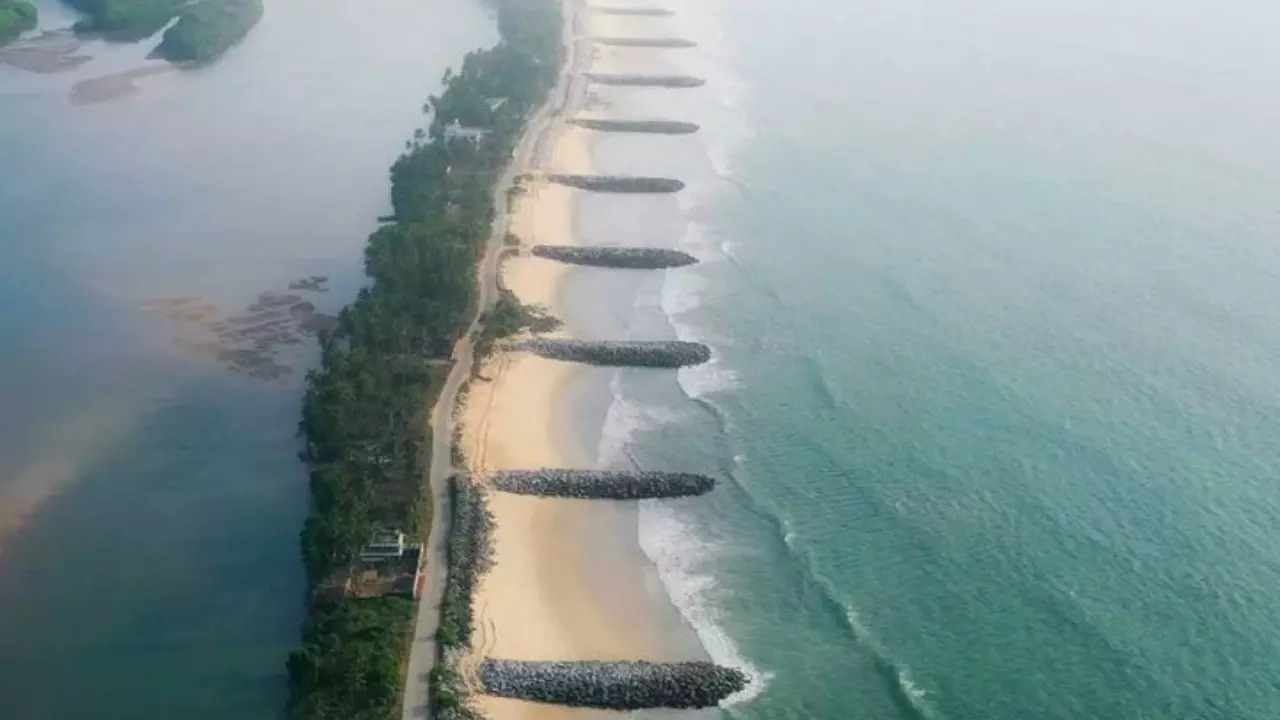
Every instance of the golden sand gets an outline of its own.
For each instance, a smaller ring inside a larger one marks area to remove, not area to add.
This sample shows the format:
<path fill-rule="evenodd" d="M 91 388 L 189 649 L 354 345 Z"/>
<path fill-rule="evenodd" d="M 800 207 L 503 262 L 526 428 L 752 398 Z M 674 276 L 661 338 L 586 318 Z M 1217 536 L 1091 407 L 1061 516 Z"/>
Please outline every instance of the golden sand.
<path fill-rule="evenodd" d="M 492 493 L 489 505 L 495 517 L 495 566 L 483 581 L 475 599 L 477 620 L 472 656 L 535 660 L 630 659 L 667 659 L 656 621 L 642 611 L 647 592 L 643 569 L 621 550 L 635 538 L 595 537 L 600 525 L 588 522 L 603 509 L 589 501 L 547 499 Z M 471 384 L 462 419 L 463 443 L 472 471 L 573 466 L 573 459 L 557 429 L 563 427 L 564 391 L 575 366 L 522 353 L 497 354 L 484 365 L 480 378 Z M 522 302 L 541 305 L 562 318 L 561 296 L 567 269 L 562 264 L 529 256 L 528 249 L 533 244 L 574 244 L 575 190 L 531 179 L 513 211 L 512 231 L 521 241 L 521 253 L 504 261 L 503 282 Z M 481 708 L 494 720 L 550 720 L 593 716 L 590 711 L 480 696 Z M 548 172 L 583 173 L 591 171 L 591 132 L 565 125 L 559 132 Z M 623 18 L 588 14 L 588 35 L 626 35 L 629 31 Z M 592 69 L 608 72 L 619 70 L 610 66 L 611 50 L 596 53 Z M 610 554 L 602 564 L 600 553 Z"/>

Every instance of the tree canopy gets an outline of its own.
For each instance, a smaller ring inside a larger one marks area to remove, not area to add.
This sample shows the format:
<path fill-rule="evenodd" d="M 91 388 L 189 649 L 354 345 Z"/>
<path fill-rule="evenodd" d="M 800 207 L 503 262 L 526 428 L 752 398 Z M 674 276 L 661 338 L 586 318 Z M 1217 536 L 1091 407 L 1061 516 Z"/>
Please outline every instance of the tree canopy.
<path fill-rule="evenodd" d="M 429 411 L 447 371 L 452 348 L 475 311 L 477 267 L 493 218 L 492 192 L 529 116 L 554 83 L 560 50 L 559 4 L 551 0 L 496 0 L 502 40 L 496 47 L 467 54 L 460 70 L 445 72 L 443 92 L 425 103 L 430 123 L 410 140 L 390 171 L 393 220 L 370 235 L 364 254 L 365 288 L 342 310 L 335 327 L 322 335 L 320 367 L 308 374 L 299 428 L 310 473 L 311 509 L 299 541 L 314 597 L 301 648 L 289 658 L 290 714 L 300 720 L 387 718 L 396 716 L 412 603 L 392 598 L 332 600 L 318 590 L 346 574 L 374 527 L 396 527 L 425 538 L 430 511 L 426 486 L 429 463 Z M 445 138 L 444 128 L 453 121 L 488 132 L 478 141 Z M 494 316 L 506 330 L 513 322 L 511 308 L 503 307 Z"/>
<path fill-rule="evenodd" d="M 0 46 L 12 41 L 28 30 L 36 27 L 38 16 L 36 6 L 24 0 L 0 0 Z"/>

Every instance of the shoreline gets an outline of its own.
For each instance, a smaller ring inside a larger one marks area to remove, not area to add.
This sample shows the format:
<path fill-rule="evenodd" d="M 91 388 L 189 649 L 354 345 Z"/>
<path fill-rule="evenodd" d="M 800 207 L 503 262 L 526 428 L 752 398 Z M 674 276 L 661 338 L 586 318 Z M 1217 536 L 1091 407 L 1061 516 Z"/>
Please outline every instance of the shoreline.
<path fill-rule="evenodd" d="M 532 320 L 520 315 L 515 328 L 497 323 L 498 311 L 507 313 L 493 273 L 504 240 L 511 182 L 530 157 L 536 157 L 548 120 L 566 102 L 568 85 L 562 80 L 566 26 L 557 0 L 530 6 L 515 0 L 497 1 L 500 42 L 491 48 L 466 53 L 461 67 L 445 73 L 443 93 L 429 98 L 430 125 L 417 131 L 390 169 L 393 221 L 381 225 L 369 237 L 364 256 L 368 285 L 342 310 L 333 328 L 321 335 L 321 367 L 307 375 L 300 428 L 304 443 L 302 457 L 310 473 L 311 507 L 299 539 L 308 582 L 308 613 L 300 647 L 288 656 L 289 714 L 300 719 L 342 716 L 425 717 L 459 708 L 449 661 L 436 665 L 442 649 L 453 654 L 470 639 L 470 613 L 458 614 L 457 589 L 470 583 L 476 566 L 464 562 L 452 581 L 449 566 L 455 543 L 448 529 L 455 512 L 472 513 L 457 520 L 477 528 L 475 505 L 453 503 L 452 415 L 458 391 L 472 373 L 475 348 Z M 506 99 L 478 113 L 469 99 L 478 91 Z M 465 119 L 472 134 L 460 137 L 449 132 Z M 484 320 L 495 312 L 492 329 Z"/>
<path fill-rule="evenodd" d="M 480 582 L 474 600 L 477 627 L 469 664 L 486 656 L 522 660 L 683 660 L 707 655 L 669 600 L 654 567 L 638 543 L 638 509 L 634 504 L 532 497 L 492 492 L 488 503 L 494 518 L 494 566 Z M 461 411 L 462 445 L 470 473 L 537 467 L 597 467 L 596 448 L 575 433 L 577 404 L 570 397 L 608 386 L 609 369 L 582 367 L 522 352 L 492 355 L 470 385 L 466 405 Z M 583 245 L 578 219 L 580 191 L 540 178 L 530 179 L 511 213 L 510 232 L 520 239 L 519 254 L 504 258 L 500 270 L 503 283 L 522 303 L 540 305 L 562 320 L 568 314 L 564 296 L 576 268 L 530 254 L 537 244 Z M 594 171 L 592 131 L 570 123 L 575 111 L 596 110 L 601 102 L 583 92 L 578 107 L 568 107 L 557 117 L 547 159 L 537 172 L 586 174 Z M 599 711 L 476 695 L 475 705 L 492 720 L 547 720 L 600 717 Z M 626 18 L 599 16 L 576 8 L 570 15 L 586 18 L 578 38 L 599 34 L 601 25 L 626 33 Z M 609 69 L 609 48 L 596 48 L 582 39 L 591 69 Z M 575 329 L 568 324 L 552 336 L 573 339 Z"/>

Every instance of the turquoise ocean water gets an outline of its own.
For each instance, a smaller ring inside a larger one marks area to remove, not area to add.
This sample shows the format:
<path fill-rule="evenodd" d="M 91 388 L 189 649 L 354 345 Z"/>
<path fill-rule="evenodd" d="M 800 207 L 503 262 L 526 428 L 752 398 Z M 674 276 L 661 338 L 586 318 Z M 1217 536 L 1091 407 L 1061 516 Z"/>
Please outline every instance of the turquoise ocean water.
<path fill-rule="evenodd" d="M 709 1 L 680 4 L 667 29 L 701 44 L 668 62 L 710 80 L 700 91 L 607 91 L 611 112 L 698 120 L 704 130 L 691 138 L 608 138 L 597 147 L 604 170 L 677 175 L 691 184 L 676 200 L 586 199 L 583 214 L 588 242 L 650 242 L 688 249 L 704 263 L 639 281 L 616 325 L 591 332 L 702 339 L 715 347 L 716 361 L 671 379 L 650 373 L 618 374 L 601 448 L 602 462 L 711 471 L 726 481 L 708 498 L 644 507 L 639 540 L 713 657 L 751 667 L 756 683 L 726 714 L 750 719 L 1268 719 L 1280 716 L 1280 305 L 1280 98 L 1280 50 L 1271 39 L 1280 11 L 1264 2 L 991 0 Z"/>

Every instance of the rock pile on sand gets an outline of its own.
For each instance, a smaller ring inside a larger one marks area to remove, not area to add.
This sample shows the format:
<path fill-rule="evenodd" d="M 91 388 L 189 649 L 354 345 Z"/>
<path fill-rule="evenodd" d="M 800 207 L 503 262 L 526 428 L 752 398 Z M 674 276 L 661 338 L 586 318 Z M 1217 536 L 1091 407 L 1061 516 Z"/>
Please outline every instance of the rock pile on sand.
<path fill-rule="evenodd" d="M 545 358 L 607 366 L 629 366 L 675 368 L 702 364 L 711 359 L 710 347 L 700 343 L 677 341 L 587 341 L 564 339 L 536 338 L 519 344 L 515 348 L 532 352 Z"/>
<path fill-rule="evenodd" d="M 715 487 L 715 480 L 708 476 L 694 473 L 655 471 L 624 471 L 541 468 L 543 469 L 498 471 L 490 474 L 490 479 L 495 489 L 516 494 L 584 499 L 606 499 L 629 500 L 702 495 L 710 491 Z"/>
<path fill-rule="evenodd" d="M 498 696 L 573 706 L 623 710 L 654 708 L 686 709 L 712 707 L 746 686 L 747 678 L 740 670 L 720 666 L 707 662 L 656 663 L 643 661 L 606 662 L 546 662 L 487 659 L 480 665 L 478 676 L 487 693 Z"/>

